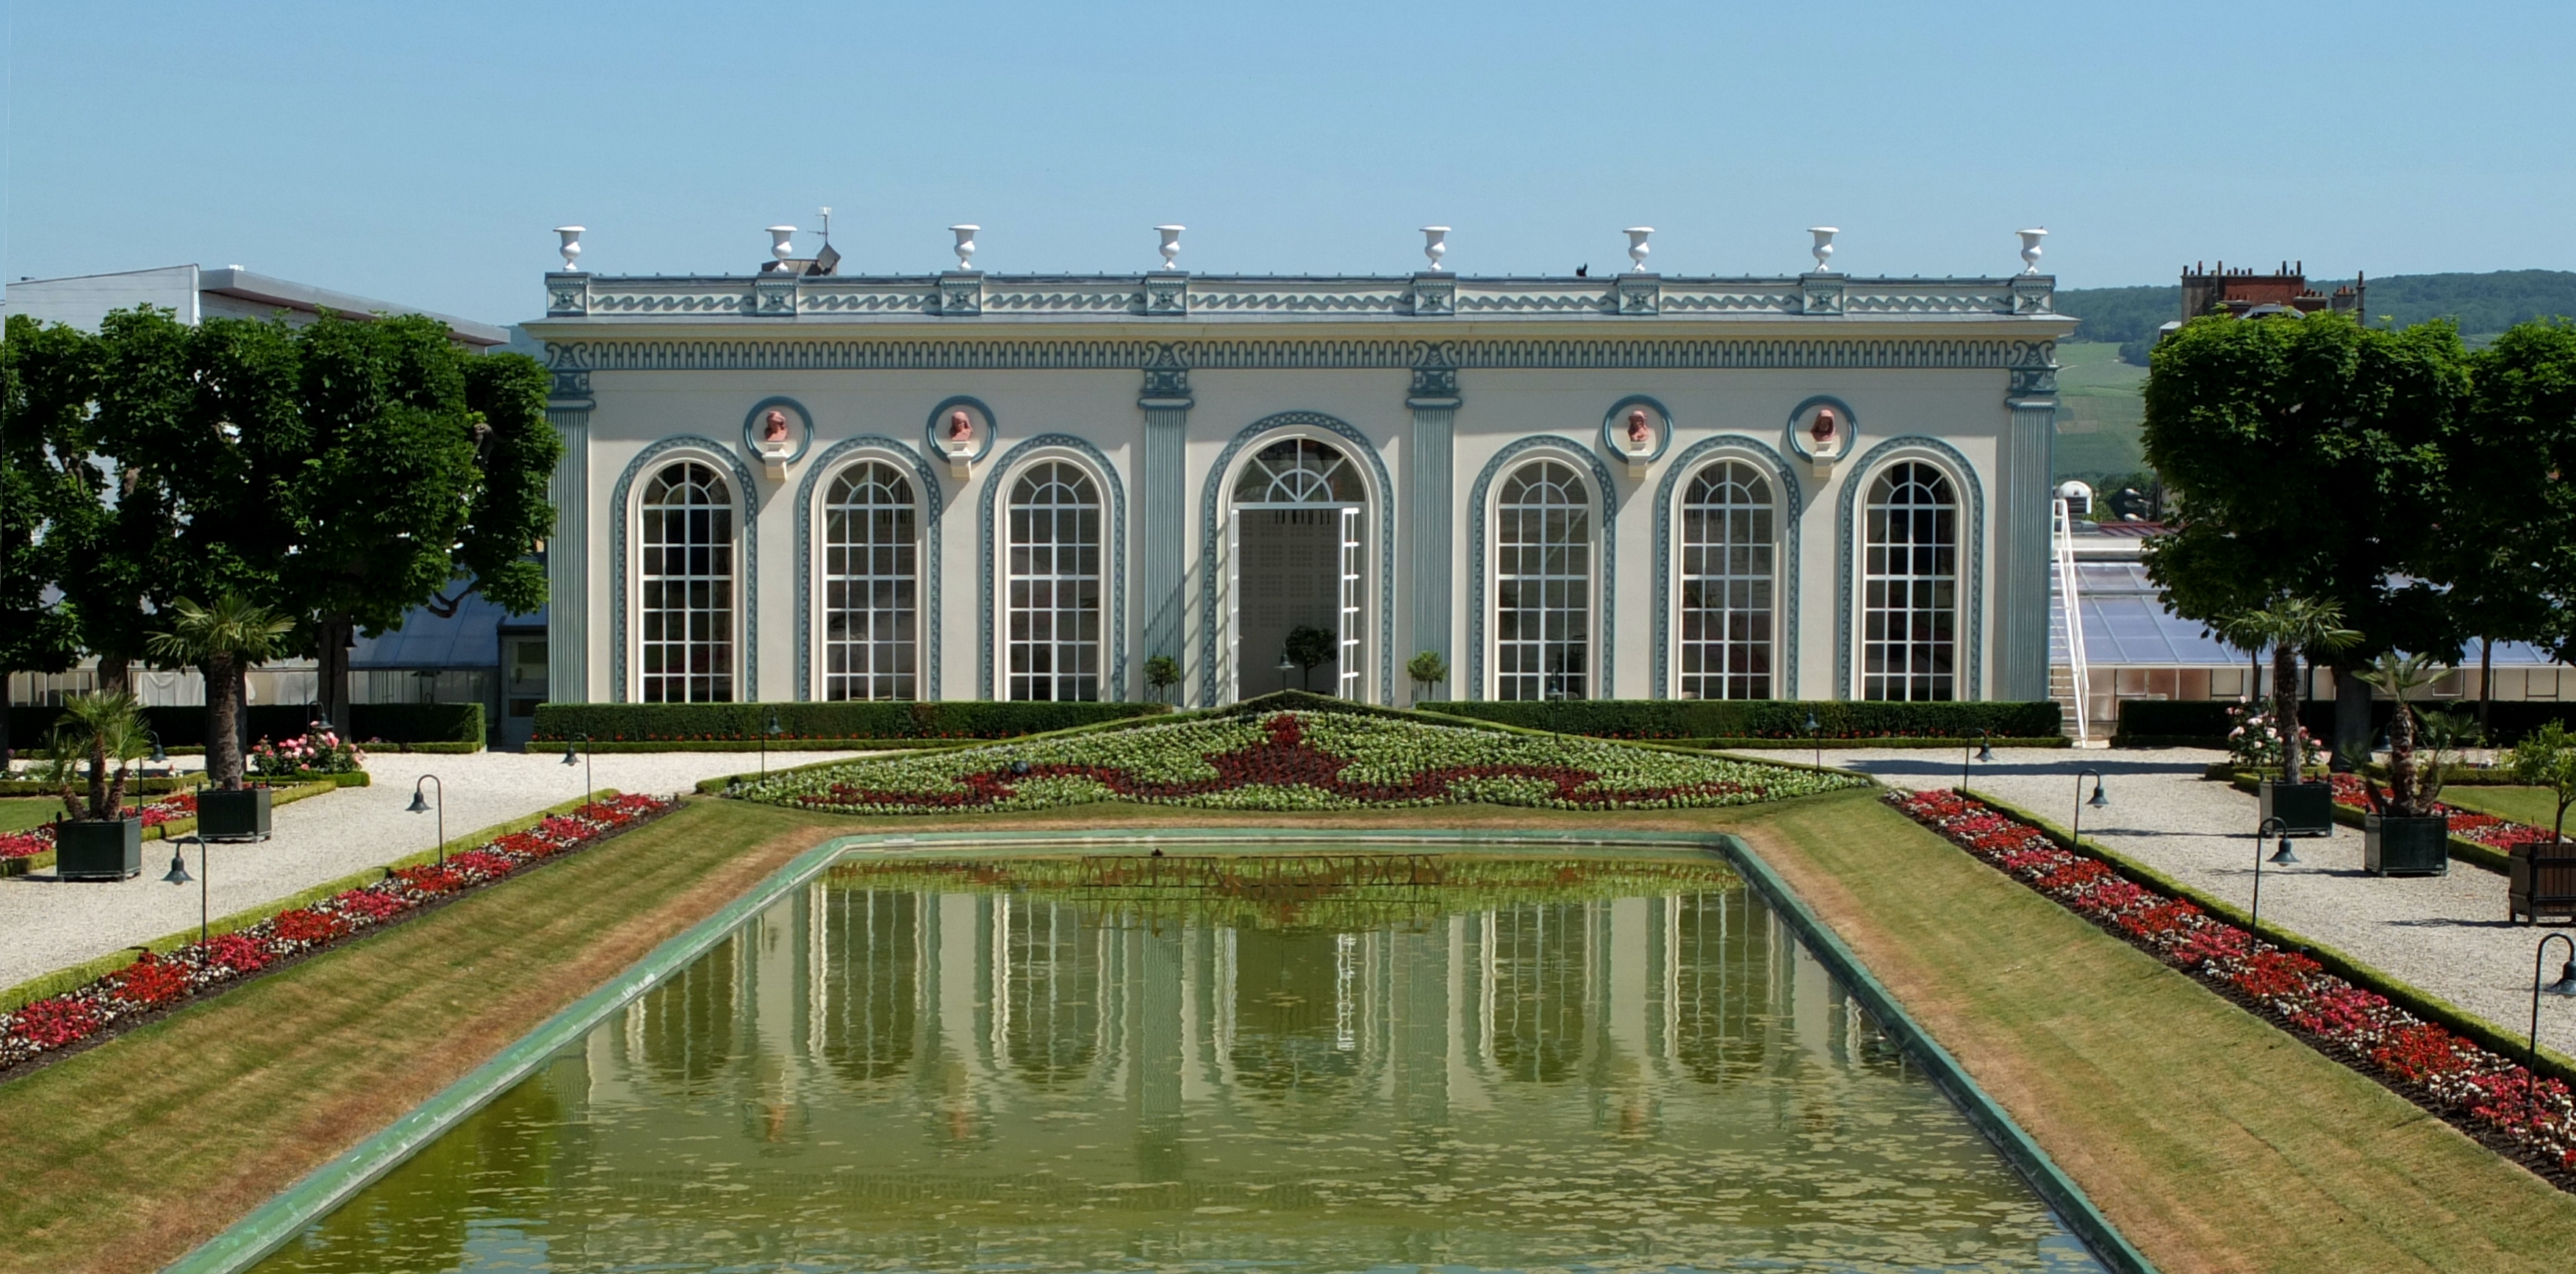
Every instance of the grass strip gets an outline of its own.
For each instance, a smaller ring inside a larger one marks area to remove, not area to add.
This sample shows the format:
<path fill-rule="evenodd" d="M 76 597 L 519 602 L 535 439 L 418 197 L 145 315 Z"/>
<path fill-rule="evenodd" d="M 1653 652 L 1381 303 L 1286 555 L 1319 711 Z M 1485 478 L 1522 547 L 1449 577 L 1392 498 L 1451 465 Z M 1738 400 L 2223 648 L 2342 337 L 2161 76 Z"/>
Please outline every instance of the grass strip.
<path fill-rule="evenodd" d="M 13 1154 L 0 1183 L 0 1270 L 127 1271 L 159 1267 L 466 1073 L 659 943 L 710 913 L 833 830 L 814 817 L 772 808 L 694 803 L 654 823 L 190 1007 L 106 1044 L 0 1086 L 0 1140 Z"/>
<path fill-rule="evenodd" d="M 2576 1200 L 2367 1078 L 2328 1058 L 1881 804 L 1872 793 L 1835 793 L 1777 806 L 1743 833 L 1942 1042 L 2157 1265 L 2165 1271 L 2540 1271 L 2555 1269 L 2576 1236 Z"/>
<path fill-rule="evenodd" d="M 284 912 L 380 881 L 396 869 L 433 862 L 441 856 L 480 848 L 503 835 L 532 828 L 549 817 L 570 812 L 594 800 L 620 795 L 616 789 L 601 789 L 525 816 L 452 838 L 445 844 L 304 889 L 292 895 L 211 920 L 205 931 L 211 936 L 240 930 Z M 31 979 L 0 992 L 0 1007 L 11 1011 L 33 1001 L 79 988 L 132 962 L 139 947 L 163 954 L 198 939 L 198 931 L 190 928 Z M 333 790 L 328 784 L 316 790 Z"/>

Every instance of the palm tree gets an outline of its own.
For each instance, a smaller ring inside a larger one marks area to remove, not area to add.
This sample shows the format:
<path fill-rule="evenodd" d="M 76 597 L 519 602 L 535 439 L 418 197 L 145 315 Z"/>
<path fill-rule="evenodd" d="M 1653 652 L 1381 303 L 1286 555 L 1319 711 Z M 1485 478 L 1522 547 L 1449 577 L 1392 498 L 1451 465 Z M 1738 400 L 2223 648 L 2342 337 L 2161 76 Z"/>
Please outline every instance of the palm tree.
<path fill-rule="evenodd" d="M 2359 632 L 2344 627 L 2340 604 L 2292 596 L 2236 618 L 2227 625 L 2231 641 L 2253 636 L 2273 646 L 2273 720 L 2283 739 L 2284 782 L 2302 782 L 2305 757 L 2300 735 L 2298 660 L 2299 654 L 2336 653 L 2362 640 Z"/>
<path fill-rule="evenodd" d="M 149 746 L 137 699 L 124 691 L 108 691 L 69 697 L 56 724 L 48 750 L 47 777 L 58 789 L 68 819 L 96 821 L 120 818 L 132 762 L 146 755 Z M 111 760 L 119 763 L 111 778 L 107 765 Z M 79 790 L 84 778 L 88 789 L 85 801 Z M 88 763 L 83 777 L 80 762 Z"/>
<path fill-rule="evenodd" d="M 2443 761 L 2438 745 L 2429 769 L 2419 770 L 2416 764 L 2417 718 L 2407 695 L 2432 683 L 2442 666 L 2425 655 L 2400 655 L 2393 652 L 2381 656 L 2366 675 L 2371 684 L 2395 702 L 2390 729 L 2389 798 L 2382 802 L 2376 785 L 2365 780 L 2363 789 L 2376 813 L 2406 817 L 2429 817 L 2444 780 Z"/>
<path fill-rule="evenodd" d="M 240 722 L 247 669 L 279 656 L 283 637 L 293 629 L 293 620 L 233 593 L 225 593 L 208 608 L 183 597 L 172 605 L 174 621 L 168 630 L 151 634 L 146 651 L 153 658 L 198 666 L 205 674 L 210 727 L 207 742 L 208 781 L 225 790 L 239 790 L 243 783 L 244 762 L 240 742 Z"/>

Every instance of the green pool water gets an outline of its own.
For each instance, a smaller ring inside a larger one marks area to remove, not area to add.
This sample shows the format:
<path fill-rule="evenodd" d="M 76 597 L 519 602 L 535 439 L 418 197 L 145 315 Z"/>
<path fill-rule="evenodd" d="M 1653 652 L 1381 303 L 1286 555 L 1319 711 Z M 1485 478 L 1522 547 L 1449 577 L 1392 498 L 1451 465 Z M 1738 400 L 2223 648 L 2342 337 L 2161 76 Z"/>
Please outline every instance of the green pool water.
<path fill-rule="evenodd" d="M 655 1271 L 2100 1270 L 2093 1258 L 1740 880 L 1712 860 L 1317 853 L 1252 860 L 1186 856 L 845 862 L 764 913 L 255 1267 L 260 1271 Z"/>

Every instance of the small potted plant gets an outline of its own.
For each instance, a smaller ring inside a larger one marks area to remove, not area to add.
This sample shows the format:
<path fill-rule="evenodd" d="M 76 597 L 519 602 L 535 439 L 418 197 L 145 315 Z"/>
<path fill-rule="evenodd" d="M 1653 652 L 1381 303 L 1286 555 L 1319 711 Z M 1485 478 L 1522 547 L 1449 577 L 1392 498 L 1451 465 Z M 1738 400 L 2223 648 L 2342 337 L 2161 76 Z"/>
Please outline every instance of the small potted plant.
<path fill-rule="evenodd" d="M 1182 678 L 1182 669 L 1177 660 L 1170 655 L 1158 654 L 1148 659 L 1144 666 L 1144 674 L 1148 685 L 1155 694 L 1158 701 L 1169 702 L 1171 689 L 1179 684 Z"/>
<path fill-rule="evenodd" d="M 172 605 L 170 629 L 152 634 L 146 649 L 154 658 L 198 666 L 205 676 L 208 716 L 206 770 L 209 787 L 199 794 L 199 833 L 207 838 L 227 840 L 266 839 L 270 833 L 272 796 L 269 788 L 245 786 L 240 723 L 247 670 L 280 655 L 282 639 L 293 627 L 292 620 L 229 592 L 207 607 L 182 597 Z"/>
<path fill-rule="evenodd" d="M 65 819 L 55 826 L 56 873 L 63 880 L 124 880 L 140 874 L 142 818 L 124 806 L 134 762 L 149 754 L 149 743 L 138 702 L 127 692 L 107 692 L 74 697 L 66 702 L 48 748 L 47 777 L 64 802 Z"/>
<path fill-rule="evenodd" d="M 2361 781 L 2371 809 L 2364 817 L 2364 868 L 2374 873 L 2446 874 L 2448 863 L 2448 817 L 2435 800 L 2443 786 L 2446 759 L 2438 745 L 2430 756 L 2419 756 L 2419 718 L 2406 696 L 2431 682 L 2435 667 L 2425 656 L 2387 654 L 2376 662 L 2368 675 L 2372 685 L 2396 702 L 2388 731 L 2390 755 L 2386 793 L 2364 773 Z"/>
<path fill-rule="evenodd" d="M 2340 606 L 2291 597 L 2229 620 L 2226 626 L 2236 641 L 2267 641 L 2273 649 L 2271 724 L 2280 737 L 2281 778 L 2262 782 L 2259 789 L 2260 817 L 2266 821 L 2279 817 L 2289 835 L 2331 836 L 2333 828 L 2331 783 L 2306 781 L 2307 739 L 2300 721 L 2298 657 L 2302 651 L 2329 653 L 2350 647 L 2361 635 L 2343 627 Z"/>
<path fill-rule="evenodd" d="M 1420 688 L 1417 692 L 1417 704 L 1427 697 L 1432 689 L 1446 682 L 1451 674 L 1448 662 L 1436 650 L 1423 650 L 1414 655 L 1406 666 L 1408 677 Z"/>

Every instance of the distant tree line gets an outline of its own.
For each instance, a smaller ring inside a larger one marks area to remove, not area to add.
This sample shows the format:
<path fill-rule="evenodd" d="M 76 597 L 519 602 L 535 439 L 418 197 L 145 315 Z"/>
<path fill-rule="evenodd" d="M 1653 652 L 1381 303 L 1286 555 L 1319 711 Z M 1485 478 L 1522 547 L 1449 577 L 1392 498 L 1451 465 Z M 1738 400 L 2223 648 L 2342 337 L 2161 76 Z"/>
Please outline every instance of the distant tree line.
<path fill-rule="evenodd" d="M 2470 336 L 2489 336 L 2535 318 L 2576 315 L 2576 272 L 2543 270 L 2386 276 L 2368 280 L 2366 303 L 2370 325 L 2405 327 L 2447 318 Z M 2179 285 L 2062 290 L 2055 295 L 2058 311 L 2084 320 L 2071 340 L 2118 343 L 2122 360 L 2145 367 L 2149 348 L 2162 324 L 2179 319 Z M 2350 280 L 2313 280 L 2310 286 L 2328 293 Z"/>

